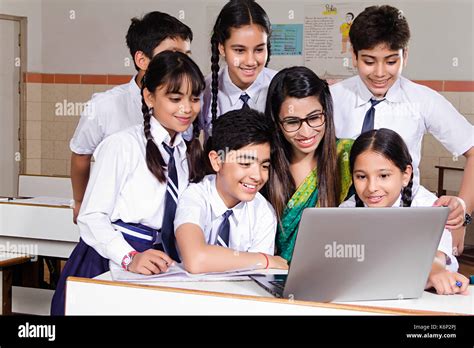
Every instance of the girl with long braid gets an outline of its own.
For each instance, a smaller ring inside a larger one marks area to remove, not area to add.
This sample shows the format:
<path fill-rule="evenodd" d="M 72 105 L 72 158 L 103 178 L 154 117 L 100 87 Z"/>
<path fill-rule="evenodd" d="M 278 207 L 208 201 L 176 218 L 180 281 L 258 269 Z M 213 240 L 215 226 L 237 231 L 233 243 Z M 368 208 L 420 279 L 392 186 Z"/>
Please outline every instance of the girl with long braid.
<path fill-rule="evenodd" d="M 64 289 L 67 276 L 76 276 L 92 278 L 109 270 L 109 261 L 135 273 L 150 274 L 165 272 L 174 261 L 179 261 L 174 242 L 174 230 L 173 225 L 177 199 L 190 182 L 198 181 L 205 175 L 202 171 L 202 148 L 196 133 L 194 139 L 186 143 L 181 135 L 197 118 L 200 108 L 200 96 L 205 86 L 204 77 L 196 64 L 185 53 L 165 51 L 152 58 L 143 80 L 142 97 L 143 125 L 137 125 L 110 136 L 103 141 L 94 153 L 95 163 L 78 218 L 78 222 L 81 238 L 65 266 L 52 302 L 52 315 L 64 314 Z"/>
<path fill-rule="evenodd" d="M 266 67 L 270 59 L 270 39 L 271 30 L 269 18 L 262 7 L 253 0 L 230 0 L 222 9 L 218 16 L 213 29 L 211 40 L 211 73 L 206 79 L 206 87 L 203 97 L 202 110 L 200 116 L 200 126 L 204 131 L 206 140 L 211 134 L 212 123 L 219 116 L 229 111 L 248 107 L 264 112 L 268 86 L 276 72 Z M 220 57 L 224 58 L 226 64 L 221 69 L 219 63 Z"/>
<path fill-rule="evenodd" d="M 353 144 L 349 159 L 349 163 L 356 194 L 339 206 L 344 207 L 410 207 L 431 206 L 438 198 L 422 186 L 418 188 L 415 195 L 412 194 L 413 176 L 412 158 L 405 143 L 399 134 L 389 129 L 382 128 L 377 130 L 371 130 L 360 135 Z M 469 281 L 466 277 L 456 272 L 458 268 L 457 260 L 452 254 L 452 238 L 451 233 L 445 228 L 427 281 L 426 288 L 434 288 L 438 294 L 450 294 L 461 293 L 466 294 Z"/>

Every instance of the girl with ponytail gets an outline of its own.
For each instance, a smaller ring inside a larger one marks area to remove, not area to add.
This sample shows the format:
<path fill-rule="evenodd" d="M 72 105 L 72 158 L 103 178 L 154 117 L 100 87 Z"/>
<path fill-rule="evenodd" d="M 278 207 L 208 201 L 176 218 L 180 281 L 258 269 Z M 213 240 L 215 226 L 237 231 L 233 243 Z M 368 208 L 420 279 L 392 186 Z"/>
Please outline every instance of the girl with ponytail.
<path fill-rule="evenodd" d="M 211 134 L 212 123 L 221 115 L 229 111 L 248 107 L 263 112 L 265 108 L 265 103 L 268 86 L 276 71 L 267 68 L 270 57 L 270 43 L 271 27 L 269 19 L 263 8 L 253 0 L 230 0 L 222 9 L 217 18 L 212 32 L 211 43 L 211 74 L 206 79 L 206 89 L 203 95 L 203 103 L 200 118 L 200 126 L 204 131 L 206 140 Z M 221 67 L 219 63 L 221 56 L 226 63 Z"/>
<path fill-rule="evenodd" d="M 135 273 L 150 274 L 165 272 L 174 261 L 180 262 L 175 245 L 173 224 L 177 200 L 190 181 L 199 181 L 203 176 L 202 148 L 196 134 L 190 142 L 185 142 L 181 134 L 195 121 L 200 110 L 200 96 L 205 86 L 204 77 L 196 64 L 185 53 L 165 51 L 152 58 L 142 82 L 142 101 L 143 123 L 111 135 L 100 144 L 94 154 L 95 162 L 78 218 L 78 224 L 81 238 L 65 266 L 52 302 L 52 315 L 64 314 L 64 289 L 66 277 L 73 276 L 92 278 L 109 270 L 109 263 Z"/>
<path fill-rule="evenodd" d="M 344 207 L 411 207 L 432 206 L 438 198 L 421 185 L 414 195 L 412 192 L 413 174 L 412 158 L 405 143 L 399 134 L 389 129 L 382 128 L 377 130 L 371 130 L 360 135 L 353 144 L 349 159 L 349 163 L 356 194 L 347 201 L 339 206 Z M 434 287 L 438 294 L 466 293 L 469 281 L 464 276 L 456 272 L 458 268 L 457 260 L 452 254 L 452 233 L 445 228 L 427 281 L 426 288 Z"/>

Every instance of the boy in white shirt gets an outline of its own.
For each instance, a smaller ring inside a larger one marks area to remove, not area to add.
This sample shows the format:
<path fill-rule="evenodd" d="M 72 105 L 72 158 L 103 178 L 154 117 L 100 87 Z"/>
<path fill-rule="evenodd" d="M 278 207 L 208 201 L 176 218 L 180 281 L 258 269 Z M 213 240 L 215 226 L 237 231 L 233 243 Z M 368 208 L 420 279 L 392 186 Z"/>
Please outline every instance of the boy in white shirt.
<path fill-rule="evenodd" d="M 358 69 L 358 75 L 331 86 L 331 92 L 334 102 L 334 117 L 337 137 L 355 139 L 362 133 L 371 129 L 388 128 L 398 132 L 407 145 L 413 160 L 414 185 L 412 190 L 416 193 L 419 183 L 419 167 L 423 134 L 430 133 L 436 138 L 455 156 L 464 155 L 467 159 L 458 199 L 443 197 L 437 200 L 436 205 L 449 205 L 452 211 L 447 221 L 453 233 L 453 247 L 462 252 L 464 240 L 464 225 L 470 221 L 470 215 L 474 207 L 474 128 L 443 96 L 427 87 L 415 83 L 401 76 L 402 70 L 406 63 L 410 33 L 409 26 L 402 12 L 390 5 L 368 7 L 353 20 L 349 35 L 353 50 L 352 55 L 353 65 Z"/>
<path fill-rule="evenodd" d="M 137 73 L 129 83 L 121 85 L 103 93 L 94 94 L 81 118 L 74 135 L 70 142 L 70 147 L 72 152 L 71 161 L 71 178 L 75 205 L 74 210 L 74 223 L 77 218 L 89 178 L 91 158 L 94 151 L 101 141 L 108 136 L 131 126 L 143 123 L 141 88 L 141 81 L 152 57 L 165 50 L 180 51 L 190 55 L 190 44 L 194 36 L 190 28 L 175 18 L 165 13 L 155 11 L 147 14 L 141 19 L 132 18 L 126 37 L 126 41 L 131 53 Z"/>
<path fill-rule="evenodd" d="M 190 185 L 179 199 L 174 222 L 176 239 L 181 258 L 187 271 L 194 273 L 216 272 L 246 268 L 288 268 L 286 260 L 278 256 L 273 256 L 277 220 L 274 209 L 258 191 L 265 185 L 269 178 L 271 145 L 274 134 L 272 127 L 261 112 L 250 109 L 229 111 L 215 121 L 211 149 L 208 156 L 212 167 L 216 174 L 207 176 L 199 183 Z"/>

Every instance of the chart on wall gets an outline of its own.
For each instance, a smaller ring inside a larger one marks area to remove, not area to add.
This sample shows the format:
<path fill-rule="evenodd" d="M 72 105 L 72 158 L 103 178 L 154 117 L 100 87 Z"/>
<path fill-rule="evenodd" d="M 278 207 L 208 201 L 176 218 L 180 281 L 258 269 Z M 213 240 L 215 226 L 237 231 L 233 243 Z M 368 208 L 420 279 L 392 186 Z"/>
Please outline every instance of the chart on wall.
<path fill-rule="evenodd" d="M 271 54 L 275 56 L 277 55 L 284 56 L 294 56 L 302 54 L 302 50 L 303 24 L 272 24 L 271 47 Z"/>
<path fill-rule="evenodd" d="M 322 4 L 305 6 L 304 39 L 304 59 L 305 65 L 315 71 L 320 77 L 328 79 L 337 79 L 352 76 L 357 73 L 352 64 L 351 51 L 351 46 L 349 40 L 349 31 L 353 20 L 365 7 L 363 4 L 349 4 L 345 3 L 333 4 Z"/>

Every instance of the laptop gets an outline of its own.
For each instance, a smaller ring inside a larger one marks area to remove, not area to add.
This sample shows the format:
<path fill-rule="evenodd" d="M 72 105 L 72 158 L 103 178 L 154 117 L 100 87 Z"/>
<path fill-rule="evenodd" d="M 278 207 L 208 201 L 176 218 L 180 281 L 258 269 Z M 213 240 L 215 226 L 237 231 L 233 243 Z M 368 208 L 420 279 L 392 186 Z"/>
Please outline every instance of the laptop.
<path fill-rule="evenodd" d="M 291 264 L 287 275 L 264 275 L 252 276 L 253 280 L 276 297 L 319 302 L 343 301 L 364 301 L 417 298 L 422 295 L 449 212 L 449 207 L 414 207 L 412 208 L 308 208 L 304 210 L 300 223 Z"/>

